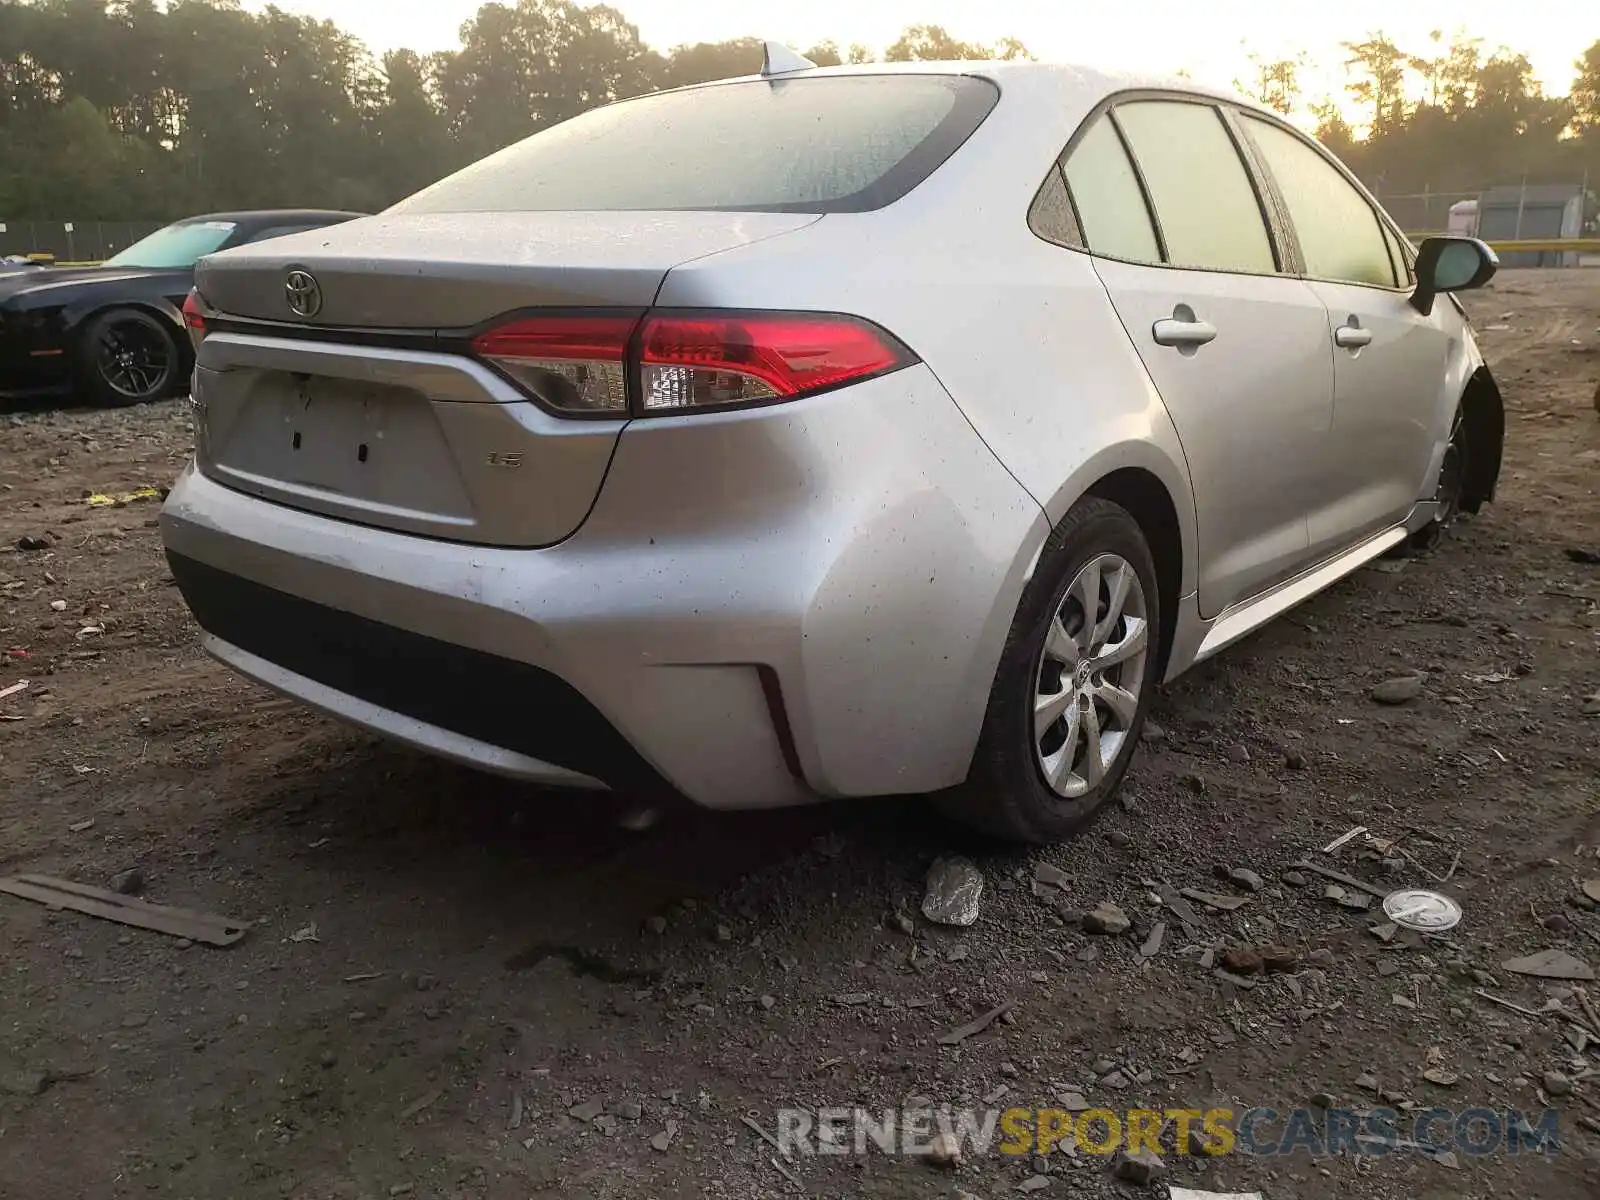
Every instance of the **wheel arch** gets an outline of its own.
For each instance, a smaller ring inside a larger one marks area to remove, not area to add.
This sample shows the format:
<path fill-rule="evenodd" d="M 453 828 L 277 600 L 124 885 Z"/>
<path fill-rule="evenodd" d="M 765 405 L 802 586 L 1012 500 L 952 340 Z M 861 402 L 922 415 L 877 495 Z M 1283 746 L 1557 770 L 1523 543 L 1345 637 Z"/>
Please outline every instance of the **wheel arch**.
<path fill-rule="evenodd" d="M 1159 671 L 1157 678 L 1164 678 L 1172 649 L 1181 599 L 1184 593 L 1184 539 L 1177 506 L 1168 488 L 1156 474 L 1142 467 L 1125 467 L 1113 471 L 1094 482 L 1084 494 L 1106 500 L 1126 510 L 1139 525 L 1150 548 L 1157 575 L 1160 614 Z"/>
<path fill-rule="evenodd" d="M 122 309 L 137 310 L 160 319 L 170 326 L 181 344 L 187 342 L 181 310 L 163 298 L 137 297 L 102 297 L 78 306 L 72 306 L 63 311 L 62 318 L 63 333 L 76 338 L 95 319 L 107 312 Z"/>
<path fill-rule="evenodd" d="M 1460 402 L 1469 442 L 1467 468 L 1462 484 L 1460 507 L 1464 512 L 1477 513 L 1482 505 L 1494 499 L 1502 464 L 1504 440 L 1504 402 L 1498 386 L 1487 366 L 1480 365 L 1467 380 Z"/>
<path fill-rule="evenodd" d="M 1197 517 L 1187 461 L 1173 428 L 1163 409 L 1158 420 L 1147 420 L 1137 436 L 1120 438 L 1087 460 L 1043 504 L 1052 532 L 1082 498 L 1092 495 L 1116 503 L 1131 513 L 1144 533 L 1157 567 L 1162 634 L 1159 660 L 1165 675 L 1181 620 L 1184 600 L 1196 590 L 1200 555 Z"/>
<path fill-rule="evenodd" d="M 178 356 L 179 376 L 186 380 L 194 368 L 194 348 L 188 336 L 181 311 L 163 298 L 119 297 L 98 300 L 76 309 L 66 310 L 62 316 L 63 343 L 76 352 L 87 331 L 96 319 L 110 312 L 122 310 L 137 311 L 161 321 L 171 332 Z"/>

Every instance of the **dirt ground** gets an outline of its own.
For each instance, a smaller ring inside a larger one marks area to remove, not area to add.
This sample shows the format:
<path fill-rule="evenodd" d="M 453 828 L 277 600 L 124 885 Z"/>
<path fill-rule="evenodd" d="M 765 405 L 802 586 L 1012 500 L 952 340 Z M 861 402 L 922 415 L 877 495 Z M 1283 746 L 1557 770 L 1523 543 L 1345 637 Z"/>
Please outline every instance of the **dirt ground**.
<path fill-rule="evenodd" d="M 1600 1193 L 1600 1074 L 1567 1023 L 1493 1005 L 1479 990 L 1534 1010 L 1553 995 L 1582 1020 L 1572 987 L 1507 973 L 1503 961 L 1552 947 L 1600 964 L 1600 917 L 1580 891 L 1600 870 L 1600 647 L 1600 537 L 1600 271 L 1508 272 L 1470 303 L 1510 411 L 1501 499 L 1435 553 L 1362 572 L 1164 691 L 1120 807 L 1080 841 L 1034 856 L 974 844 L 916 799 L 756 815 L 675 812 L 642 834 L 618 826 L 622 800 L 533 792 L 420 758 L 277 699 L 204 658 L 159 550 L 153 501 L 93 507 L 86 497 L 170 483 L 189 452 L 187 406 L 0 414 L 0 689 L 32 681 L 0 702 L 0 872 L 48 874 L 100 886 L 137 867 L 148 898 L 250 921 L 244 941 L 220 950 L 0 895 L 0 1197 L 413 1197 L 944 1196 L 1167 1194 L 1117 1181 L 1107 1158 L 1059 1151 L 1040 1161 L 990 1152 L 953 1173 L 905 1156 L 777 1156 L 740 1118 L 773 1132 L 782 1107 L 1054 1104 L 1069 1091 L 1109 1108 L 1383 1106 L 1560 1112 L 1559 1154 L 1164 1157 L 1168 1183 L 1289 1198 L 1592 1197 Z M 1305 856 L 1388 889 L 1443 884 L 1466 910 L 1462 926 L 1439 941 L 1373 936 L 1381 915 L 1348 911 L 1285 871 Z M 970 854 L 988 879 L 980 921 L 965 931 L 933 926 L 918 914 L 929 863 L 952 851 Z M 1151 901 L 1153 883 L 1246 896 L 1216 866 L 1254 870 L 1265 886 L 1234 913 L 1196 906 L 1191 927 Z M 1292 972 L 1229 982 L 1204 951 L 1279 942 L 1298 957 Z M 1121 904 L 1134 924 L 1124 938 L 1082 933 L 1081 914 L 1103 900 Z M 1370 689 L 1409 670 L 1426 675 L 1420 697 L 1380 707 Z M 935 1038 L 1008 1001 L 1011 1013 L 955 1046 Z M 1320 848 L 1358 824 L 1386 842 Z M 1167 922 L 1159 952 L 1140 955 L 1155 922 Z M 1034 882 L 1040 865 L 1059 867 L 1065 885 Z"/>

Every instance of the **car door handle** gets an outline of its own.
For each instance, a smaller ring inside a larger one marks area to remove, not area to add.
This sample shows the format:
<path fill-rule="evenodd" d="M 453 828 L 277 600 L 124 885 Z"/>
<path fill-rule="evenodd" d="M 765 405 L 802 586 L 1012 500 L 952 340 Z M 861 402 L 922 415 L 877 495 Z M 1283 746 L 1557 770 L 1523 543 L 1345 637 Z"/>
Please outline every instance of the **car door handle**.
<path fill-rule="evenodd" d="M 1213 324 L 1191 317 L 1175 317 L 1156 321 L 1152 329 L 1152 337 L 1158 345 L 1170 347 L 1191 348 L 1208 344 L 1217 338 L 1217 331 Z"/>
<path fill-rule="evenodd" d="M 1373 339 L 1373 333 L 1357 324 L 1352 323 L 1340 327 L 1335 331 L 1334 338 L 1336 345 L 1342 348 L 1351 349 L 1357 349 L 1369 345 Z"/>

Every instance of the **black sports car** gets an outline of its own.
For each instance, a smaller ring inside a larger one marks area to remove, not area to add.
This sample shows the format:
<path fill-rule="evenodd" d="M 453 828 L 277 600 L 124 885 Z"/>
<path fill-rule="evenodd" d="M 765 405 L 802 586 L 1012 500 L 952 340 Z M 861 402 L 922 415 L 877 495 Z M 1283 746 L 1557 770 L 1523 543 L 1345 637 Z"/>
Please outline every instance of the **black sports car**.
<path fill-rule="evenodd" d="M 193 284 L 194 264 L 202 256 L 244 244 L 341 223 L 365 214 L 315 210 L 271 210 L 201 215 L 166 226 L 95 267 L 0 269 L 0 400 L 55 395 L 79 390 L 101 405 L 121 406 L 157 399 L 182 391 L 187 385 L 192 353 L 180 309 Z"/>

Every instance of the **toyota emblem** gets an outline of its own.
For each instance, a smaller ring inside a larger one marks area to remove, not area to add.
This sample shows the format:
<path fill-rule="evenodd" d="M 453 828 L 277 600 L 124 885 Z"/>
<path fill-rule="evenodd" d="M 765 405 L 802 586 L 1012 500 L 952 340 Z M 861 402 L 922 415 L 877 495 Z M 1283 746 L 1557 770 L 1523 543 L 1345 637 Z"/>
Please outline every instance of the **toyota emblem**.
<path fill-rule="evenodd" d="M 288 272 L 285 281 L 285 293 L 288 307 L 295 316 L 305 319 L 315 317 L 322 307 L 322 296 L 319 284 L 309 272 L 302 269 L 293 269 Z"/>

